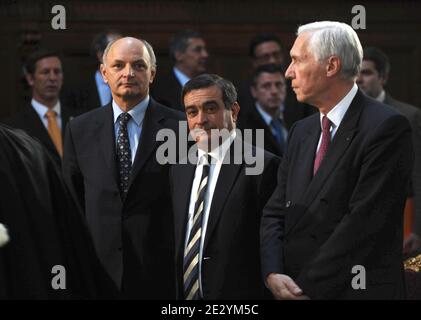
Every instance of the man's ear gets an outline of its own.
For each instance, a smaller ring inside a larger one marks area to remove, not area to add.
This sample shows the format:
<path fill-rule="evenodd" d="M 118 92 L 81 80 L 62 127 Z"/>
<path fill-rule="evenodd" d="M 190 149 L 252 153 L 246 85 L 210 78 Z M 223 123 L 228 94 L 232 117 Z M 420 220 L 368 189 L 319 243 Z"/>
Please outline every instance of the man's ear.
<path fill-rule="evenodd" d="M 182 61 L 184 58 L 184 52 L 182 52 L 178 50 L 174 52 L 176 53 L 174 54 L 176 62 Z"/>
<path fill-rule="evenodd" d="M 240 106 L 238 102 L 236 100 L 232 106 L 231 110 L 232 116 L 233 121 L 236 123 L 238 119 L 238 115 L 240 111 Z"/>
<path fill-rule="evenodd" d="M 254 96 L 252 97 L 256 99 L 257 92 L 256 88 L 252 85 L 251 87 L 250 85 L 250 89 L 251 95 Z"/>
<path fill-rule="evenodd" d="M 326 67 L 326 75 L 327 77 L 331 77 L 337 74 L 339 74 L 340 71 L 342 66 L 341 63 L 340 59 L 336 56 L 332 56 L 328 58 L 328 59 Z"/>
<path fill-rule="evenodd" d="M 33 87 L 34 83 L 34 79 L 32 75 L 33 74 L 27 73 L 25 76 L 26 80 L 30 87 Z"/>
<path fill-rule="evenodd" d="M 155 78 L 156 74 L 156 69 L 151 69 L 151 75 L 149 83 L 152 84 Z"/>
<path fill-rule="evenodd" d="M 101 64 L 100 67 L 100 71 L 102 76 L 105 83 L 108 83 L 106 71 L 105 65 L 103 64 Z"/>
<path fill-rule="evenodd" d="M 386 74 L 381 77 L 380 78 L 382 86 L 384 87 L 387 83 L 389 76 L 390 75 Z"/>

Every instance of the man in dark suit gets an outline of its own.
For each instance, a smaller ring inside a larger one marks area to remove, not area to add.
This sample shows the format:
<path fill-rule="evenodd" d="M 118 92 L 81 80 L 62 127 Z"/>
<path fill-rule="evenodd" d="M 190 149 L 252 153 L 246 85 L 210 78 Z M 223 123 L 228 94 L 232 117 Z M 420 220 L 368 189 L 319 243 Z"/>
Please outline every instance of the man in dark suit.
<path fill-rule="evenodd" d="M 402 233 L 403 211 L 413 159 L 410 127 L 406 118 L 387 106 L 369 98 L 359 91 L 355 83 L 361 64 L 363 53 L 357 34 L 349 25 L 337 22 L 317 22 L 302 26 L 298 30 L 298 36 L 291 51 L 292 61 L 285 75 L 290 78 L 298 100 L 315 106 L 320 112 L 296 123 L 290 131 L 287 151 L 283 159 L 278 175 L 278 186 L 263 212 L 261 245 L 263 275 L 268 287 L 277 299 L 400 299 L 405 297 L 402 257 Z M 331 46 L 324 45 L 327 40 Z"/>
<path fill-rule="evenodd" d="M 413 146 L 415 154 L 415 158 L 411 181 L 412 182 L 407 201 L 414 201 L 414 222 L 412 226 L 412 233 L 405 239 L 404 246 L 405 253 L 414 253 L 421 250 L 421 111 L 416 107 L 397 100 L 383 89 L 388 80 L 390 71 L 390 63 L 386 54 L 379 49 L 374 47 L 369 47 L 364 49 L 364 56 L 360 74 L 357 80 L 357 84 L 364 93 L 373 98 L 381 102 L 391 106 L 406 117 L 411 125 Z"/>
<path fill-rule="evenodd" d="M 232 83 L 216 75 L 204 74 L 189 81 L 185 86 L 182 93 L 189 127 L 191 135 L 196 142 L 197 157 L 193 163 L 173 165 L 170 171 L 171 192 L 174 211 L 177 283 L 177 298 L 191 300 L 238 299 L 260 299 L 264 297 L 264 286 L 261 276 L 259 253 L 259 229 L 261 213 L 276 184 L 276 173 L 279 162 L 279 158 L 261 149 L 257 150 L 249 144 L 243 144 L 240 131 L 236 132 L 235 125 L 240 107 L 236 100 L 236 91 Z M 247 158 L 246 148 L 257 155 L 255 165 L 259 165 L 259 171 L 249 172 L 252 166 Z"/>
<path fill-rule="evenodd" d="M 170 44 L 170 56 L 174 63 L 174 67 L 165 73 L 158 72 L 157 78 L 151 88 L 151 95 L 159 102 L 170 107 L 184 112 L 181 101 L 181 94 L 182 88 L 187 81 L 196 76 L 205 72 L 209 55 L 207 50 L 205 41 L 202 35 L 198 31 L 190 30 L 181 30 L 172 37 Z"/>
<path fill-rule="evenodd" d="M 251 60 L 253 74 L 257 68 L 268 65 L 275 65 L 279 68 L 280 72 L 284 73 L 286 60 L 284 56 L 283 46 L 279 38 L 275 34 L 267 33 L 256 34 L 251 41 L 249 47 L 249 56 Z M 313 108 L 308 105 L 297 102 L 295 95 L 291 88 L 289 81 L 287 83 L 287 91 L 285 101 L 285 106 L 283 111 L 284 115 L 284 122 L 287 129 L 288 129 L 297 121 L 313 113 Z M 241 106 L 241 111 L 239 115 L 240 121 L 241 122 L 247 117 L 249 112 L 253 112 L 256 100 L 252 93 L 253 81 L 253 76 L 250 76 L 249 78 L 241 82 L 238 86 L 238 99 Z"/>
<path fill-rule="evenodd" d="M 167 108 L 155 102 L 149 95 L 149 86 L 155 77 L 156 61 L 152 47 L 145 41 L 133 38 L 125 37 L 110 43 L 105 50 L 101 71 L 105 81 L 109 84 L 113 98 L 112 104 L 93 110 L 71 121 L 67 129 L 63 166 L 65 178 L 84 210 L 87 221 L 93 236 L 98 255 L 109 274 L 121 290 L 123 298 L 156 299 L 169 299 L 175 297 L 173 261 L 173 229 L 168 182 L 168 165 L 161 165 L 155 156 L 156 150 L 160 144 L 155 137 L 160 129 L 168 128 L 178 132 L 178 121 L 186 117 L 181 113 Z"/>
<path fill-rule="evenodd" d="M 59 97 L 63 82 L 63 72 L 61 60 L 57 53 L 43 49 L 40 49 L 29 56 L 24 66 L 25 76 L 28 83 L 32 89 L 32 97 L 31 104 L 26 106 L 11 118 L 1 121 L 13 127 L 21 129 L 31 136 L 39 140 L 47 149 L 55 160 L 57 164 L 60 164 L 63 150 L 63 143 L 62 138 L 65 127 L 69 119 L 80 113 L 80 111 L 65 104 L 61 103 Z"/>
<path fill-rule="evenodd" d="M 253 83 L 251 89 L 252 94 L 256 101 L 255 107 L 244 116 L 239 123 L 240 129 L 260 129 L 264 130 L 264 148 L 275 155 L 282 156 L 285 150 L 287 138 L 287 131 L 285 125 L 283 112 L 285 108 L 284 104 L 286 93 L 285 79 L 281 71 L 274 65 L 265 65 L 256 69 L 253 75 Z"/>

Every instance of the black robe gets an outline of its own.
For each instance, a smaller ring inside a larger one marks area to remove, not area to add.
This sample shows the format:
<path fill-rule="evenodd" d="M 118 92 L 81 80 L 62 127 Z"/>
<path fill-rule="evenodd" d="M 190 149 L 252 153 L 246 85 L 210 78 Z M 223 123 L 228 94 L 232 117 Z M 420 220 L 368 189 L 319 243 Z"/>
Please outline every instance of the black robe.
<path fill-rule="evenodd" d="M 62 180 L 60 170 L 42 146 L 23 132 L 0 125 L 0 222 L 6 226 L 11 240 L 0 248 L 0 299 L 88 299 L 115 298 L 116 289 L 102 268 L 96 256 L 90 235 L 87 230 L 83 217 L 70 196 Z M 64 266 L 66 274 L 66 289 L 53 290 L 52 281 L 56 274 L 51 271 L 55 265 Z"/>

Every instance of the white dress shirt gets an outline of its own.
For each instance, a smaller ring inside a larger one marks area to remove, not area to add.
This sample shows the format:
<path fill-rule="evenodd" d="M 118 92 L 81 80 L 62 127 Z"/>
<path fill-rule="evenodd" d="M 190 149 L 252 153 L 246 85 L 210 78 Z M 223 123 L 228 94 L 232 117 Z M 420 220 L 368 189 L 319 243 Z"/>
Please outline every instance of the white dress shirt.
<path fill-rule="evenodd" d="M 133 165 L 141 135 L 143 124 L 144 117 L 150 100 L 149 95 L 137 105 L 128 112 L 132 117 L 129 121 L 127 125 L 130 146 L 131 152 L 131 159 Z M 117 120 L 120 114 L 124 113 L 113 99 L 112 104 L 114 119 L 115 139 L 115 143 L 117 147 L 117 138 L 120 126 Z"/>
<path fill-rule="evenodd" d="M 331 121 L 332 125 L 330 130 L 331 134 L 331 140 L 333 140 L 335 133 L 336 135 L 337 130 L 343 119 L 345 114 L 349 107 L 352 101 L 357 93 L 358 89 L 357 85 L 354 82 L 354 85 L 345 97 L 331 110 L 330 110 L 326 116 Z M 318 151 L 321 144 L 322 134 L 320 136 L 316 152 Z M 320 125 L 322 129 L 322 119 L 325 115 L 322 113 L 320 113 Z"/>
<path fill-rule="evenodd" d="M 40 118 L 46 129 L 48 130 L 48 120 L 46 116 L 46 112 L 50 109 L 48 107 L 42 104 L 36 100 L 32 98 L 31 103 L 31 104 L 34 109 Z M 61 108 L 60 101 L 57 101 L 56 105 L 51 109 L 56 112 L 56 118 L 59 128 L 62 129 L 62 125 Z"/>
<path fill-rule="evenodd" d="M 219 146 L 208 153 L 211 157 L 211 164 L 210 164 L 207 190 L 205 196 L 205 203 L 202 221 L 201 239 L 199 253 L 199 284 L 200 294 L 203 298 L 201 270 L 203 255 L 203 248 L 209 216 L 210 209 L 215 189 L 223 161 L 225 155 L 229 149 L 232 142 L 236 136 L 235 130 L 232 130 L 230 137 L 227 139 Z M 188 244 L 188 240 L 193 223 L 194 208 L 197 198 L 197 194 L 203 170 L 203 161 L 207 154 L 204 150 L 198 149 L 198 162 L 197 164 L 191 191 L 189 207 L 188 223 L 186 231 L 185 248 Z"/>
<path fill-rule="evenodd" d="M 190 79 L 190 78 L 178 69 L 175 67 L 174 66 L 173 71 L 177 79 L 181 85 L 183 87 Z"/>

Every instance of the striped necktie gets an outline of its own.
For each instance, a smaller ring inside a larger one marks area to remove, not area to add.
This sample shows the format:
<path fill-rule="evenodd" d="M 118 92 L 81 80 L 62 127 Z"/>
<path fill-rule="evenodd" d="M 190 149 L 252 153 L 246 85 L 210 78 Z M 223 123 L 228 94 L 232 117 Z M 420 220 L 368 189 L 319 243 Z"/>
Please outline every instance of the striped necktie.
<path fill-rule="evenodd" d="M 210 156 L 204 156 L 202 176 L 200 182 L 194 207 L 193 222 L 188 241 L 188 243 L 184 251 L 183 272 L 184 294 L 186 300 L 197 300 L 200 298 L 199 291 L 199 257 L 202 229 L 202 221 L 205 204 L 205 197 L 207 189 L 210 164 Z"/>

